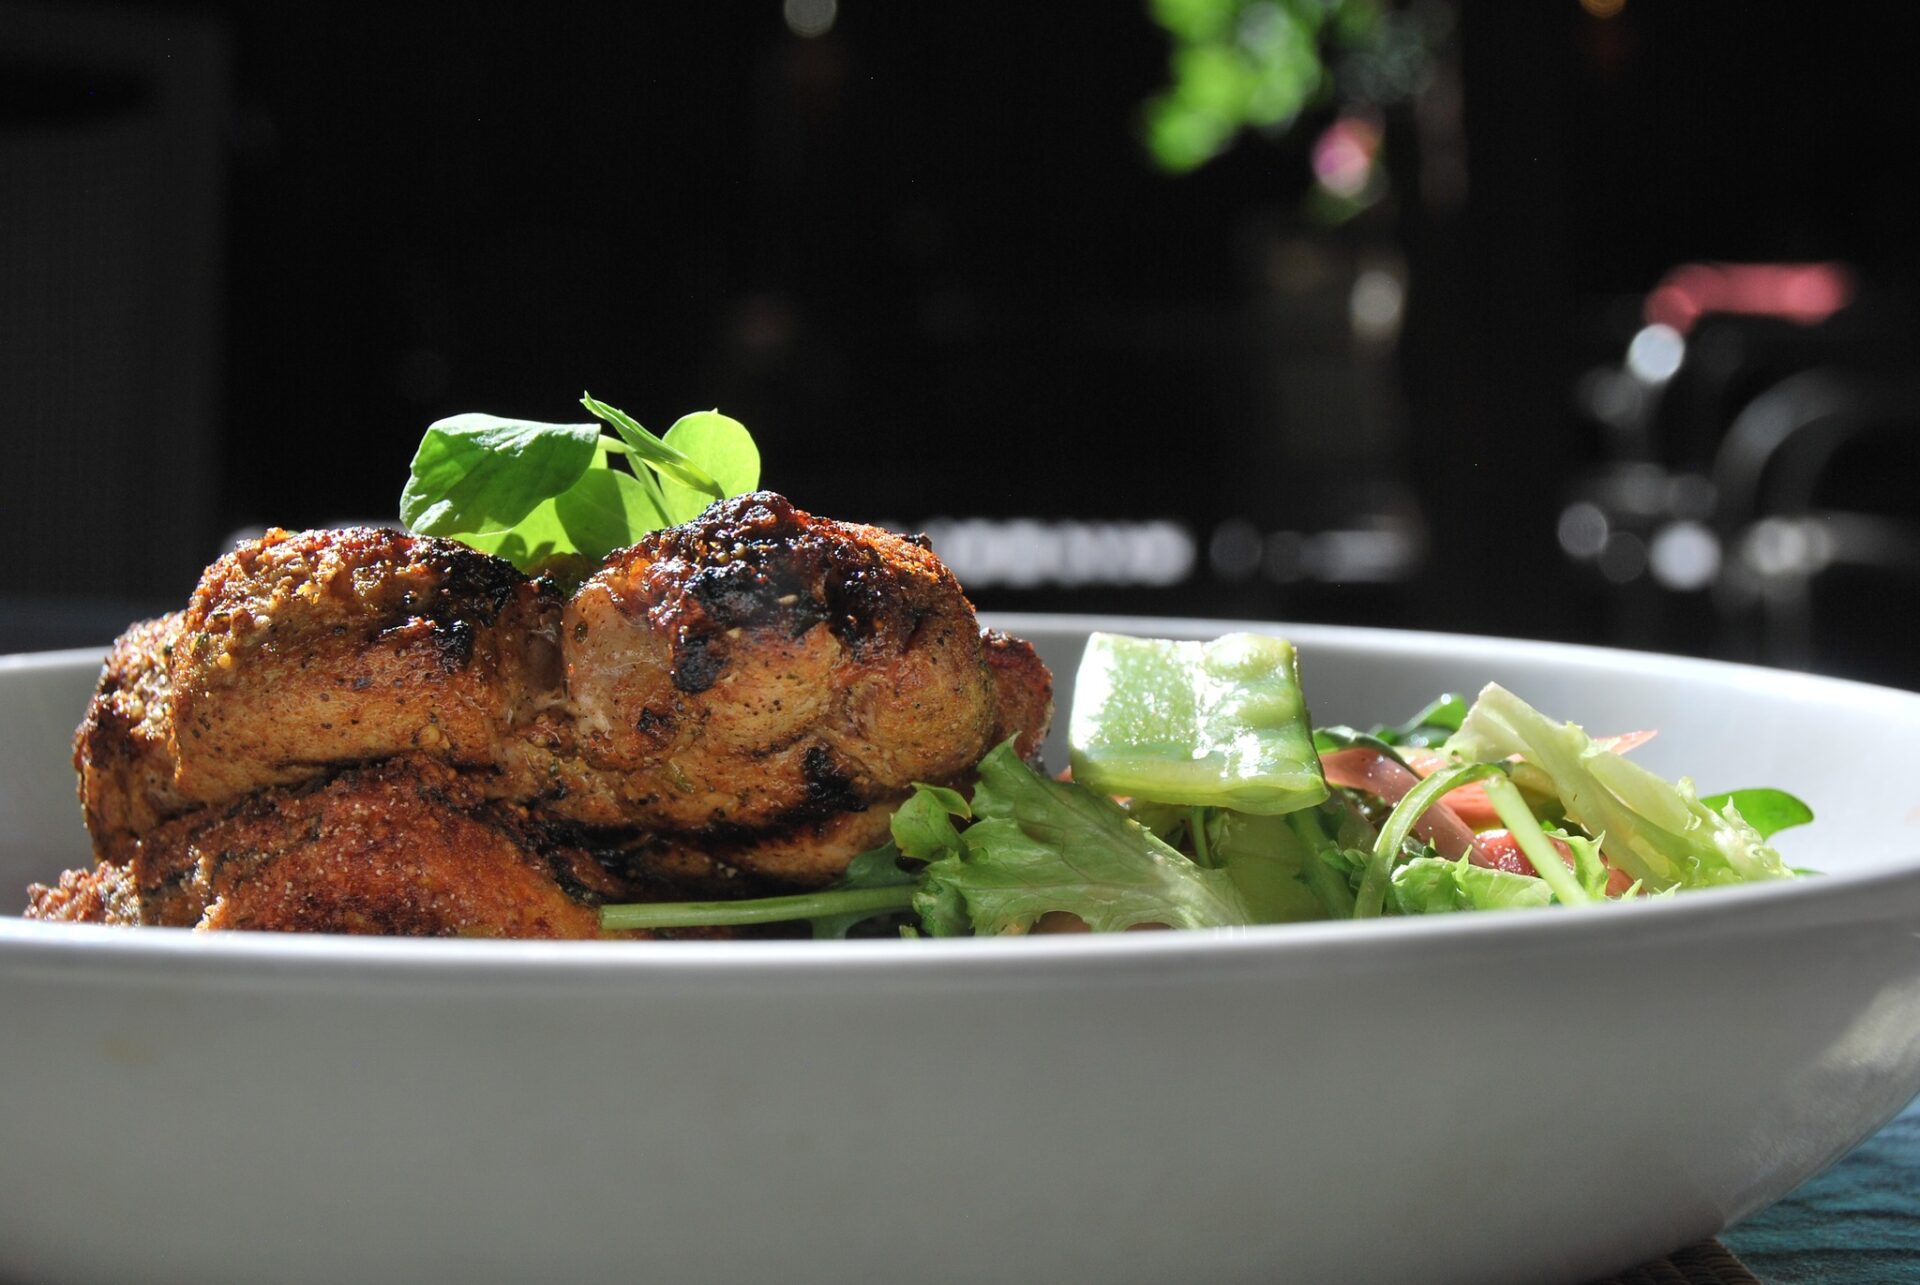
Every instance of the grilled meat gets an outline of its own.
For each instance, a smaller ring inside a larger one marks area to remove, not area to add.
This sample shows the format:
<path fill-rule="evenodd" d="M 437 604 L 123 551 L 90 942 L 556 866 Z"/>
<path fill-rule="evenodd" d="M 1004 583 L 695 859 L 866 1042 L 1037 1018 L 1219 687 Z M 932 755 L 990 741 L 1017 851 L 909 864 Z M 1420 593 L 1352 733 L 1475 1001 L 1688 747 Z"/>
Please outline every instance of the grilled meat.
<path fill-rule="evenodd" d="M 542 693 L 558 693 L 560 669 L 555 637 L 562 600 L 549 582 L 527 580 L 509 564 L 452 541 L 362 528 L 294 533 L 276 531 L 236 549 L 208 568 L 183 615 L 170 659 L 175 787 L 188 801 L 217 804 L 265 786 L 297 782 L 333 765 L 420 751 L 461 767 L 487 767 L 517 708 Z"/>
<path fill-rule="evenodd" d="M 890 532 L 814 518 L 775 495 L 760 493 L 720 502 L 691 524 L 654 533 L 613 558 L 576 593 L 566 609 L 563 644 L 579 755 L 590 766 L 618 774 L 626 820 L 680 832 L 752 829 L 808 821 L 895 796 L 917 779 L 950 780 L 970 768 L 990 745 L 997 715 L 995 686 L 971 606 L 946 568 L 924 546 Z"/>
<path fill-rule="evenodd" d="M 553 584 L 453 542 L 378 530 L 273 532 L 214 563 L 183 613 L 133 627 L 115 646 L 74 746 L 83 806 L 103 872 L 35 891 L 31 913 L 43 917 L 341 931 L 593 936 L 600 899 L 748 895 L 769 885 L 820 886 L 886 836 L 888 816 L 917 779 L 960 785 L 986 749 L 1010 736 L 1032 754 L 1051 716 L 1050 676 L 1027 643 L 980 631 L 960 586 L 923 543 L 874 528 L 817 519 L 768 492 L 717 503 L 692 523 L 655 533 L 612 557 L 567 600 Z"/>
<path fill-rule="evenodd" d="M 94 698 L 76 735 L 74 757 L 85 821 L 99 856 L 124 864 L 140 834 L 190 806 L 176 788 L 172 741 L 170 653 L 179 635 L 180 612 L 134 624 L 117 640 L 106 659 Z"/>

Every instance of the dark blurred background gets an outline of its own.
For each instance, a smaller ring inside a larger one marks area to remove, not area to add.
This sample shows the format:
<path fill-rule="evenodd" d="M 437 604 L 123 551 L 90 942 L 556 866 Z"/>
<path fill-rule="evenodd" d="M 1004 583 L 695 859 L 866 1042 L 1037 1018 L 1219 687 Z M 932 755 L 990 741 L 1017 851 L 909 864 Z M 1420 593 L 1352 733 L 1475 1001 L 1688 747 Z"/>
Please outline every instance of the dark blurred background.
<path fill-rule="evenodd" d="M 103 643 L 131 616 L 179 604 L 202 565 L 244 529 L 388 518 L 425 424 L 461 410 L 574 420 L 583 387 L 658 428 L 716 403 L 755 430 L 768 484 L 820 512 L 928 530 L 982 607 L 1335 621 L 1579 640 L 1741 658 L 1920 687 L 1905 623 L 1920 605 L 1920 388 L 1916 388 L 1916 92 L 1898 7 L 1601 0 L 1495 5 L 1284 0 L 966 5 L 803 0 L 611 6 L 301 3 L 0 4 L 0 428 L 6 447 L 0 650 Z"/>

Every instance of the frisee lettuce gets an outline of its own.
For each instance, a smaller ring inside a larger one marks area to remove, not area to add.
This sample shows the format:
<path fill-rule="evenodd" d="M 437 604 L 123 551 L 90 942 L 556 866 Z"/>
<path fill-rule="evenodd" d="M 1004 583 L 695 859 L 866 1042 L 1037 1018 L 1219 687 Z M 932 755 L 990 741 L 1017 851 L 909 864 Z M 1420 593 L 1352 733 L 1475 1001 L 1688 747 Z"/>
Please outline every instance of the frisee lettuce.
<path fill-rule="evenodd" d="M 1556 723 L 1498 684 L 1485 687 L 1446 748 L 1466 760 L 1492 762 L 1516 755 L 1525 761 L 1513 771 L 1517 781 L 1529 770 L 1564 804 L 1566 816 L 1597 840 L 1606 858 L 1652 889 L 1693 888 L 1788 877 L 1793 874 L 1762 834 L 1744 819 L 1732 795 L 1716 807 L 1696 797 L 1690 780 L 1671 783 L 1642 767 L 1593 743 L 1583 730 L 1572 723 Z M 1801 803 L 1795 811 L 1810 819 L 1812 812 Z M 1496 786 L 1488 792 L 1498 805 L 1502 800 Z"/>

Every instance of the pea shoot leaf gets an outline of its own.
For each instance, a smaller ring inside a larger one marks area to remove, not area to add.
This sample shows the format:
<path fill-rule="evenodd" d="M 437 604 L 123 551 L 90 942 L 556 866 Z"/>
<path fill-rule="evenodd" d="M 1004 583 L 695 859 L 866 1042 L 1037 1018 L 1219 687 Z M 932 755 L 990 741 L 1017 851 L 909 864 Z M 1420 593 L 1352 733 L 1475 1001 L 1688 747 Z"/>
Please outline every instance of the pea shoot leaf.
<path fill-rule="evenodd" d="M 442 535 L 505 531 L 521 521 L 542 501 L 566 492 L 595 461 L 599 427 L 591 424 L 550 424 L 469 413 L 437 421 L 428 428 L 412 461 L 409 480 L 401 496 L 400 517 L 409 529 L 420 534 Z"/>
<path fill-rule="evenodd" d="M 716 411 L 697 412 L 678 420 L 665 439 L 654 436 L 623 412 L 587 396 L 582 403 L 612 430 L 611 435 L 598 424 L 549 424 L 469 412 L 431 424 L 418 447 L 400 503 L 400 520 L 412 532 L 458 539 L 481 551 L 508 559 L 530 574 L 556 559 L 579 555 L 596 562 L 652 531 L 691 519 L 716 499 L 753 490 L 759 483 L 759 453 L 745 427 Z"/>
<path fill-rule="evenodd" d="M 715 410 L 686 414 L 668 429 L 662 440 L 710 475 L 726 496 L 745 494 L 758 488 L 761 457 L 751 436 L 740 422 Z M 690 521 L 717 499 L 707 490 L 687 485 L 670 473 L 663 472 L 660 480 L 668 518 L 675 523 Z"/>

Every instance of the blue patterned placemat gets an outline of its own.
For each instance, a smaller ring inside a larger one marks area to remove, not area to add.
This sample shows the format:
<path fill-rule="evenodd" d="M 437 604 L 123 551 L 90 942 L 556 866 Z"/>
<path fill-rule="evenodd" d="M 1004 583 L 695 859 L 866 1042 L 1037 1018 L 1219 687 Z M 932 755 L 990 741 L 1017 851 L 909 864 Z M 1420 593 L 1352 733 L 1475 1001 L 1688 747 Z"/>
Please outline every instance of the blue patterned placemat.
<path fill-rule="evenodd" d="M 1783 1200 L 1725 1233 L 1720 1239 L 1762 1280 L 1787 1285 L 1901 1285 L 1920 1282 L 1920 1102 L 1919 1098 L 1895 1120 L 1828 1171 L 1806 1183 Z"/>

